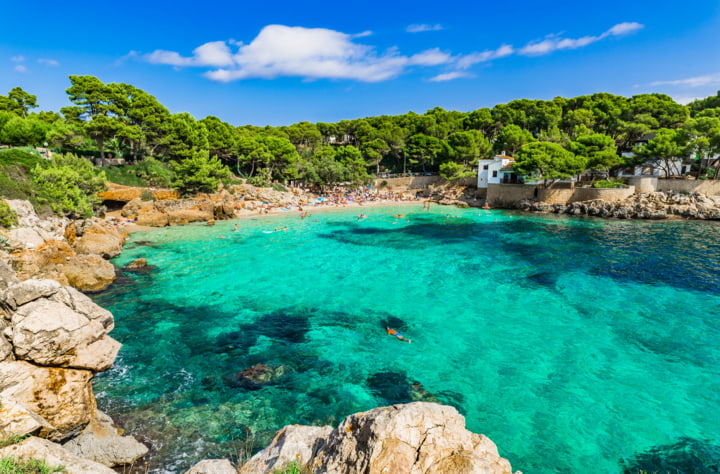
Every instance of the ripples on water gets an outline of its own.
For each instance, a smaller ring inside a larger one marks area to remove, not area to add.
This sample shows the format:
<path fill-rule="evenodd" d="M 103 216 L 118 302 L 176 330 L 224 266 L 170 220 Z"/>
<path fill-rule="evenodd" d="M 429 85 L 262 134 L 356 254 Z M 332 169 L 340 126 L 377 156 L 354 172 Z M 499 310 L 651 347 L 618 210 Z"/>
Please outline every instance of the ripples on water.
<path fill-rule="evenodd" d="M 157 268 L 143 274 L 125 274 L 116 286 L 94 298 L 116 315 L 115 337 L 125 344 L 114 368 L 96 380 L 99 404 L 133 432 L 154 443 L 150 469 L 179 473 L 203 457 L 238 457 L 252 441 L 256 449 L 266 444 L 277 429 L 287 424 L 336 424 L 349 414 L 392 403 L 425 400 L 453 405 L 466 416 L 468 429 L 488 435 L 516 468 L 528 472 L 629 472 L 672 464 L 693 469 L 719 461 L 717 447 L 720 436 L 720 323 L 720 225 L 703 222 L 635 222 L 573 219 L 489 211 L 441 209 L 441 213 L 424 213 L 417 208 L 363 210 L 369 215 L 359 222 L 352 211 L 318 214 L 302 221 L 296 216 L 238 221 L 239 232 L 232 232 L 233 221 L 210 226 L 186 226 L 133 235 L 117 265 L 142 256 Z M 239 372 L 259 364 L 271 366 L 277 377 L 265 384 L 248 383 Z M 387 324 L 402 331 L 414 343 L 406 344 L 384 335 Z M 264 232 L 287 225 L 287 232 Z"/>

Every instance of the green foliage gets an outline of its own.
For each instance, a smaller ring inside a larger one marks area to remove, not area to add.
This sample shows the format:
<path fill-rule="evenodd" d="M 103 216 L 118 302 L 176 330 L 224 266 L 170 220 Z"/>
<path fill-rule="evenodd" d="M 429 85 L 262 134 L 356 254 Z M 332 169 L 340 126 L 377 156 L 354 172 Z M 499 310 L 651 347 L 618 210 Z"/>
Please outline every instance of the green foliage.
<path fill-rule="evenodd" d="M 600 180 L 593 183 L 593 188 L 626 188 L 627 186 L 622 180 L 614 178 L 609 178 L 606 180 Z"/>
<path fill-rule="evenodd" d="M 16 435 L 15 434 L 1 438 L 0 439 L 0 448 L 2 448 L 20 443 L 29 436 L 27 435 Z"/>
<path fill-rule="evenodd" d="M 6 251 L 10 251 L 12 248 L 12 246 L 9 239 L 4 235 L 0 235 L 0 250 Z M 1 403 L 0 406 L 1 408 Z"/>
<path fill-rule="evenodd" d="M 49 210 L 48 207 L 40 203 L 38 199 L 38 192 L 30 174 L 32 170 L 37 166 L 47 166 L 49 162 L 33 154 L 17 149 L 10 149 L 8 150 L 0 150 L 0 195 L 8 199 L 20 199 L 29 200 L 33 205 L 38 213 L 43 213 Z"/>
<path fill-rule="evenodd" d="M 248 184 L 259 187 L 269 187 L 271 183 L 271 173 L 270 169 L 266 168 L 261 168 L 255 175 L 247 179 Z"/>
<path fill-rule="evenodd" d="M 151 157 L 147 157 L 135 166 L 135 174 L 144 182 L 149 186 L 160 187 L 170 187 L 175 177 L 175 173 L 171 167 L 164 163 Z"/>
<path fill-rule="evenodd" d="M 62 472 L 66 469 L 63 467 L 55 467 L 47 465 L 45 461 L 41 459 L 28 459 L 30 460 L 16 459 L 10 455 L 9 457 L 0 458 L 0 474 L 48 474 L 56 472 Z"/>
<path fill-rule="evenodd" d="M 449 181 L 453 181 L 464 178 L 469 177 L 475 174 L 475 172 L 467 169 L 464 164 L 452 162 L 447 162 L 440 165 L 439 169 L 439 173 L 441 177 Z"/>
<path fill-rule="evenodd" d="M 15 225 L 17 225 L 18 221 L 16 212 L 2 199 L 0 199 L 0 226 L 8 229 Z"/>
<path fill-rule="evenodd" d="M 568 178 L 581 173 L 586 169 L 586 160 L 566 150 L 558 144 L 547 142 L 533 142 L 523 146 L 517 154 L 513 169 L 520 174 L 526 176 L 533 176 L 543 180 L 546 186 L 549 181 Z"/>
<path fill-rule="evenodd" d="M 55 213 L 75 218 L 86 218 L 92 216 L 94 208 L 99 205 L 101 201 L 97 193 L 105 189 L 106 176 L 103 171 L 96 171 L 89 161 L 71 154 L 57 156 L 52 159 L 50 165 L 46 167 L 37 166 L 32 170 L 33 181 L 38 188 L 40 200 L 49 204 Z"/>
<path fill-rule="evenodd" d="M 176 175 L 172 185 L 179 190 L 182 195 L 189 195 L 201 192 L 214 192 L 222 180 L 228 180 L 231 176 L 230 170 L 224 165 L 220 161 L 217 157 L 210 158 L 207 151 L 195 152 L 192 156 L 180 162 L 173 162 L 173 169 Z"/>
<path fill-rule="evenodd" d="M 125 165 L 123 166 L 112 166 L 104 168 L 105 173 L 108 181 L 114 183 L 129 186 L 143 187 L 146 186 L 145 181 L 138 177 L 136 173 L 137 171 L 137 167 L 133 165 Z"/>

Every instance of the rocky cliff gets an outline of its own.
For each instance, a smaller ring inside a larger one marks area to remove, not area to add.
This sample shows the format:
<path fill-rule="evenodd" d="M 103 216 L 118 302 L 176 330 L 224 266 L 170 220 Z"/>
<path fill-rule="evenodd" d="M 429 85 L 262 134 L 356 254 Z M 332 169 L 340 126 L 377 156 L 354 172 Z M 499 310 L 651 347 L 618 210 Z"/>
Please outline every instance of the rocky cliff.
<path fill-rule="evenodd" d="M 57 462 L 65 466 L 67 472 L 114 472 L 105 467 L 131 463 L 147 452 L 147 448 L 133 439 L 121 436 L 108 417 L 98 410 L 92 388 L 94 375 L 111 367 L 121 345 L 107 334 L 115 327 L 112 314 L 92 302 L 90 298 L 73 288 L 48 279 L 32 279 L 21 281 L 5 261 L 0 260 L 0 438 L 31 436 L 20 443 L 0 449 L 0 457 L 12 455 L 18 458 L 43 458 L 49 463 Z"/>
<path fill-rule="evenodd" d="M 566 204 L 548 204 L 536 201 L 523 201 L 520 208 L 525 211 L 564 214 L 579 216 L 591 216 L 609 218 L 632 219 L 653 219 L 657 220 L 677 218 L 705 220 L 720 220 L 720 197 L 703 195 L 698 193 L 690 194 L 655 192 L 636 194 L 623 201 L 611 202 L 600 200 L 577 202 Z"/>

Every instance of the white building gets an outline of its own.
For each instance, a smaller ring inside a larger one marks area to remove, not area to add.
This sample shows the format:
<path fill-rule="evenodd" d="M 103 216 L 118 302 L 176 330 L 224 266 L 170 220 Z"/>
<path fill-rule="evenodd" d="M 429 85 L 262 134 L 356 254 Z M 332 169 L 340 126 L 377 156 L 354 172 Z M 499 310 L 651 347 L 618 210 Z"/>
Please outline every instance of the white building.
<path fill-rule="evenodd" d="M 492 159 L 485 159 L 479 160 L 478 167 L 478 175 L 477 188 L 487 188 L 489 184 L 498 184 L 509 181 L 505 177 L 505 171 L 512 169 L 510 165 L 514 162 L 514 158 L 504 155 L 497 155 Z"/>

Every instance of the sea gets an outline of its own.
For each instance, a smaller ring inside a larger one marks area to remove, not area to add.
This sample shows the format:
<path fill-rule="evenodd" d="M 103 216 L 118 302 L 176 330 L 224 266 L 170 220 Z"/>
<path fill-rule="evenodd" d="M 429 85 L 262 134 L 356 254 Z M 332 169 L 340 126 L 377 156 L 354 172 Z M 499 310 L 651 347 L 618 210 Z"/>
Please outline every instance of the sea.
<path fill-rule="evenodd" d="M 151 447 L 150 454 L 134 468 L 137 472 L 180 473 L 202 459 L 224 457 L 239 463 L 266 445 L 277 430 L 288 424 L 335 426 L 350 414 L 396 403 L 427 401 L 453 406 L 465 417 L 467 429 L 488 436 L 516 470 L 526 473 L 717 473 L 720 465 L 720 222 L 609 220 L 437 206 L 428 211 L 417 205 L 373 207 L 261 217 L 134 232 L 114 262 L 120 268 L 138 258 L 146 258 L 149 266 L 139 270 L 120 270 L 116 284 L 92 298 L 114 314 L 116 326 L 111 335 L 124 344 L 113 368 L 95 378 L 98 407 L 112 416 L 131 434 Z M 399 331 L 411 344 L 386 334 L 388 327 Z M 247 376 L 251 372 L 266 374 L 260 381 Z"/>

